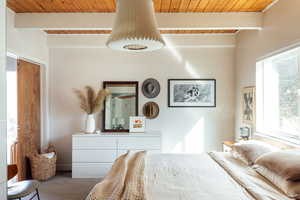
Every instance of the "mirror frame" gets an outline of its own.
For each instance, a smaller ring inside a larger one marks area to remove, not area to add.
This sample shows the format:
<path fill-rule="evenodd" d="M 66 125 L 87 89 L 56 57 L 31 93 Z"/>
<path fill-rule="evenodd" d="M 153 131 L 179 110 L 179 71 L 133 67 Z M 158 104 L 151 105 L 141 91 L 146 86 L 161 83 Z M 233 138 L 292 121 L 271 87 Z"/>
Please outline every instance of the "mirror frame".
<path fill-rule="evenodd" d="M 103 89 L 106 89 L 107 87 L 107 85 L 120 84 L 131 84 L 135 85 L 136 95 L 135 110 L 136 108 L 135 115 L 138 116 L 139 94 L 139 85 L 138 81 L 104 81 L 103 84 Z M 129 129 L 118 130 L 112 129 L 106 129 L 105 124 L 105 118 L 106 110 L 105 112 L 106 104 L 106 99 L 104 102 L 102 121 L 102 132 L 129 132 Z"/>

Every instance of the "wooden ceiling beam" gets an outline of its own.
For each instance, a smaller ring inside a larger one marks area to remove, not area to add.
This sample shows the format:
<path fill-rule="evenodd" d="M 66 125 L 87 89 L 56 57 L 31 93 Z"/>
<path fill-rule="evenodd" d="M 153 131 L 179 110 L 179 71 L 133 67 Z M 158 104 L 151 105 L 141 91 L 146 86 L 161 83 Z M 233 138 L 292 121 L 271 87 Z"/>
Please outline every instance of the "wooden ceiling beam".
<path fill-rule="evenodd" d="M 178 30 L 182 29 L 187 30 L 204 30 L 211 29 L 226 30 L 231 29 L 246 30 L 258 30 L 262 28 L 262 13 L 247 13 L 242 13 L 156 13 L 157 23 L 158 21 L 158 27 L 162 30 L 166 29 L 171 30 L 173 29 Z M 20 28 L 49 30 L 54 29 L 72 29 L 79 30 L 77 29 L 100 30 L 111 30 L 115 16 L 115 13 L 16 13 L 15 18 L 15 27 Z"/>

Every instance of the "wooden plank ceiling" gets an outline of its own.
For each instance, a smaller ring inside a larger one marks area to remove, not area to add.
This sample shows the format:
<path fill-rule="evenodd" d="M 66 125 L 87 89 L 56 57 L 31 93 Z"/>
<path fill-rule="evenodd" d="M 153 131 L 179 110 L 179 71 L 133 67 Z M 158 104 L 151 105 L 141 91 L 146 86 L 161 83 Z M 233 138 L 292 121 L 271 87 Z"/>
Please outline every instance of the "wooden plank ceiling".
<path fill-rule="evenodd" d="M 161 30 L 160 32 L 163 34 L 206 34 L 204 33 L 210 34 L 214 33 L 215 34 L 225 33 L 230 34 L 236 33 L 238 30 Z M 112 32 L 109 30 L 46 30 L 44 31 L 48 34 L 109 34 Z"/>
<path fill-rule="evenodd" d="M 260 12 L 263 10 L 275 0 L 154 0 L 154 4 L 156 12 Z M 13 10 L 17 13 L 44 12 L 115 12 L 115 7 L 116 5 L 115 0 L 7 0 L 7 6 Z"/>

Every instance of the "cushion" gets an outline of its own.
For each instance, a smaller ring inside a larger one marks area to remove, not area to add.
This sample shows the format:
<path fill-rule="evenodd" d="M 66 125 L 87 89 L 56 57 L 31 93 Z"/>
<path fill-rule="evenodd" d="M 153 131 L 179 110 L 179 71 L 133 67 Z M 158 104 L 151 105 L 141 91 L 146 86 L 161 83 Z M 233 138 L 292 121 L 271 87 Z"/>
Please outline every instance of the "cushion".
<path fill-rule="evenodd" d="M 288 181 L 300 181 L 300 150 L 284 150 L 276 152 L 271 152 L 263 155 L 258 158 L 255 162 L 255 164 L 266 168 L 275 173 L 284 179 Z"/>
<path fill-rule="evenodd" d="M 16 199 L 20 198 L 25 197 L 34 192 L 38 188 L 40 184 L 38 181 L 34 180 L 27 180 L 25 181 L 17 182 L 13 184 L 9 185 L 8 184 L 8 189 L 7 194 L 8 192 L 8 198 L 11 199 Z"/>
<path fill-rule="evenodd" d="M 266 168 L 262 166 L 256 165 L 255 164 L 253 168 L 261 175 L 287 195 L 287 196 L 292 198 L 299 199 L 300 197 L 300 182 L 298 181 L 288 181 L 284 178 Z"/>
<path fill-rule="evenodd" d="M 234 157 L 239 159 L 246 163 L 248 165 L 253 165 L 256 159 L 260 156 L 264 154 L 269 152 L 278 150 L 278 149 L 270 145 L 263 142 L 252 140 L 248 140 L 250 141 L 244 141 L 234 144 L 232 148 L 232 152 Z"/>

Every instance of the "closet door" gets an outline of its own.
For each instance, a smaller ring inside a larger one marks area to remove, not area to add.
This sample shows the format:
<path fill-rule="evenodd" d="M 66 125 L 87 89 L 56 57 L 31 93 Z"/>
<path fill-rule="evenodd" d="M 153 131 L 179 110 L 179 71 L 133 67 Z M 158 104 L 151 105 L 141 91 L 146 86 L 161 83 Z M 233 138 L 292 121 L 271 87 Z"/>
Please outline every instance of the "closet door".
<path fill-rule="evenodd" d="M 23 60 L 18 60 L 17 72 L 18 100 L 18 144 L 17 163 L 19 171 L 18 176 L 19 181 L 24 180 L 30 178 L 30 170 L 28 166 L 28 162 L 27 158 L 32 152 L 39 151 L 40 147 L 41 118 L 40 91 L 40 66 Z"/>

